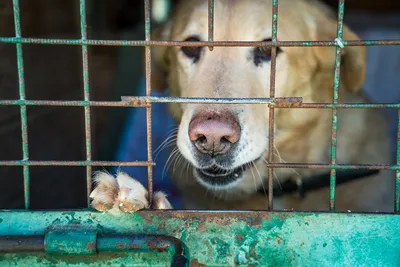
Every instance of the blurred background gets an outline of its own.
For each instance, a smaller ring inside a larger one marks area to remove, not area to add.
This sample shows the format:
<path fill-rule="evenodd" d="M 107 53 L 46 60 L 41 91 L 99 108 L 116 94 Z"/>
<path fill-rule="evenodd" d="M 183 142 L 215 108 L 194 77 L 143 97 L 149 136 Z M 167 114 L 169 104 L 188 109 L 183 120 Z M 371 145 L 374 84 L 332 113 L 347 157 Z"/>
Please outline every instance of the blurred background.
<path fill-rule="evenodd" d="M 77 46 L 67 46 L 33 45 L 23 45 L 24 52 L 26 95 L 28 100 L 83 100 L 81 48 Z M 84 112 L 82 107 L 28 107 L 28 124 L 30 160 L 85 160 L 85 147 Z M 99 47 L 89 46 L 89 57 L 91 100 L 100 100 L 119 101 L 121 96 L 138 95 L 138 90 L 143 74 L 143 47 Z M 31 209 L 80 208 L 86 207 L 86 169 L 82 167 L 31 167 Z M 133 0 L 87 0 L 88 33 L 90 39 L 137 40 L 144 40 L 144 22 L 143 1 Z M 80 39 L 79 12 L 79 0 L 21 0 L 21 13 L 22 33 L 23 37 L 42 38 Z M 345 22 L 364 39 L 400 39 L 400 1 L 396 0 L 369 1 L 365 0 L 347 0 L 346 5 Z M 379 46 L 368 48 L 368 77 L 364 89 L 372 102 L 391 103 L 399 101 L 400 83 L 400 46 Z M 124 108 L 92 107 L 92 160 L 114 160 L 129 110 Z M 0 106 L 0 160 L 22 160 L 20 113 L 19 107 Z M 21 167 L 0 167 L 0 209 L 9 208 L 23 208 L 23 179 Z M 0 43 L 0 99 L 18 99 L 18 82 L 15 45 Z M 0 0 L 0 37 L 11 37 L 15 36 L 14 29 L 12 0 Z M 156 24 L 164 21 L 176 3 L 169 0 L 152 0 L 152 22 Z M 390 122 L 388 137 L 393 141 L 392 152 L 394 160 L 397 119 L 397 110 L 382 110 L 387 116 Z M 337 8 L 337 0 L 324 0 L 334 8 Z"/>

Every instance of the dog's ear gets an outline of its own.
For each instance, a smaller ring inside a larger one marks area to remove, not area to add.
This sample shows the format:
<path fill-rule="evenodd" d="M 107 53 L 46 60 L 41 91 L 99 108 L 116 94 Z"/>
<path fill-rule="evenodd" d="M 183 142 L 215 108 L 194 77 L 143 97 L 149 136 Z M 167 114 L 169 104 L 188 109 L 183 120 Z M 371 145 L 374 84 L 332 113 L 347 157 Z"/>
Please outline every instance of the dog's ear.
<path fill-rule="evenodd" d="M 364 83 L 366 72 L 366 48 L 361 46 L 347 46 L 342 49 L 341 68 L 341 81 L 346 90 L 354 92 L 359 91 Z M 315 19 L 311 28 L 311 35 L 313 40 L 324 41 L 331 41 L 336 39 L 337 35 L 337 20 L 325 10 L 319 9 L 313 16 Z M 318 60 L 320 67 L 329 69 L 333 71 L 335 64 L 335 48 L 331 47 L 314 47 L 313 51 Z M 359 37 L 345 25 L 343 27 L 343 40 L 359 40 Z"/>
<path fill-rule="evenodd" d="M 154 66 L 155 67 L 163 71 L 167 72 L 169 64 L 168 53 L 167 53 L 170 47 L 166 46 L 156 46 L 152 47 L 152 58 Z M 151 36 L 151 40 L 156 41 L 170 41 L 171 27 L 171 23 L 172 22 L 168 21 L 160 25 L 153 31 L 152 32 Z"/>

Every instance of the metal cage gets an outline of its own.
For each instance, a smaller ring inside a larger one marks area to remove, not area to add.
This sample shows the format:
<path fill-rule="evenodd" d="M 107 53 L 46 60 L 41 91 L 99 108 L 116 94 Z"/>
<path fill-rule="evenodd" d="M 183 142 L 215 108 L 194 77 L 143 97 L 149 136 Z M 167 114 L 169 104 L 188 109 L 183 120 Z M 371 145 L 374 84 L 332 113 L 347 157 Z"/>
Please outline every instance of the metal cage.
<path fill-rule="evenodd" d="M 0 106 L 20 106 L 23 160 L 0 161 L 0 166 L 18 166 L 23 167 L 25 211 L 0 211 L 0 262 L 18 264 L 53 264 L 80 263 L 91 265 L 98 261 L 111 264 L 130 262 L 140 265 L 161 265 L 162 260 L 170 261 L 164 256 L 159 257 L 152 254 L 140 254 L 142 257 L 116 256 L 120 252 L 170 252 L 173 256 L 172 264 L 181 265 L 202 266 L 209 264 L 213 266 L 240 265 L 270 265 L 322 264 L 338 265 L 338 261 L 347 259 L 347 264 L 369 264 L 383 262 L 386 266 L 400 264 L 396 251 L 400 250 L 400 232 L 397 228 L 400 218 L 394 214 L 357 214 L 335 213 L 336 170 L 353 169 L 396 170 L 395 213 L 400 213 L 400 117 L 398 122 L 397 165 L 372 164 L 356 165 L 342 165 L 336 163 L 337 131 L 338 109 L 368 108 L 394 108 L 400 110 L 400 104 L 338 104 L 342 47 L 348 46 L 367 46 L 400 45 L 400 40 L 378 40 L 348 41 L 342 39 L 345 0 L 339 0 L 337 38 L 329 41 L 278 41 L 278 0 L 273 0 L 272 27 L 272 42 L 214 41 L 214 0 L 208 0 L 208 41 L 196 42 L 168 41 L 152 41 L 150 37 L 150 0 L 145 0 L 145 40 L 134 41 L 90 40 L 87 36 L 86 1 L 80 0 L 80 21 L 81 39 L 51 39 L 23 38 L 21 31 L 19 0 L 13 0 L 15 28 L 15 38 L 1 37 L 0 43 L 16 44 L 19 84 L 19 100 L 0 100 Z M 30 166 L 86 166 L 88 204 L 91 190 L 92 166 L 142 166 L 148 168 L 148 195 L 152 196 L 152 169 L 155 164 L 152 157 L 152 103 L 158 102 L 248 104 L 268 104 L 270 111 L 269 117 L 268 192 L 268 212 L 224 211 L 219 212 L 171 211 L 143 211 L 116 219 L 109 215 L 90 211 L 46 212 L 30 212 Z M 270 98 L 235 99 L 231 98 L 213 98 L 151 97 L 151 46 L 206 46 L 211 50 L 216 46 L 268 46 L 272 47 L 270 87 Z M 23 44 L 60 45 L 77 45 L 82 47 L 83 85 L 83 101 L 46 101 L 26 99 L 24 77 Z M 293 108 L 317 108 L 332 109 L 331 159 L 329 164 L 275 163 L 273 154 L 274 136 L 274 109 L 279 108 Z M 336 53 L 332 103 L 303 103 L 300 97 L 282 98 L 275 97 L 276 47 L 293 47 L 320 46 L 336 47 Z M 29 160 L 27 106 L 71 106 L 84 108 L 86 156 L 86 161 L 39 161 Z M 91 145 L 91 108 L 96 106 L 113 107 L 141 107 L 146 109 L 147 127 L 148 161 L 118 162 L 92 160 Z M 91 101 L 90 96 L 88 56 L 88 46 L 145 46 L 146 97 L 122 97 L 122 101 Z M 295 213 L 273 212 L 273 168 L 321 168 L 330 170 L 330 213 Z M 357 238 L 368 232 L 377 234 L 375 244 L 363 242 L 365 248 L 356 248 Z M 327 240 L 332 239 L 342 243 L 346 238 L 356 238 L 347 245 L 336 246 L 329 252 L 322 249 L 329 245 Z M 294 248 L 288 244 L 302 236 L 308 241 L 298 241 L 298 248 Z M 282 230 L 282 224 L 289 221 L 298 222 L 289 229 Z M 305 225 L 314 228 L 314 232 L 307 231 L 307 239 L 302 235 Z M 342 232 L 337 228 L 329 226 L 337 224 L 347 225 Z M 377 248 L 390 241 L 390 246 L 386 250 Z M 264 235 L 263 243 L 258 245 L 257 235 Z M 109 252 L 108 256 L 97 256 L 98 252 Z M 353 253 L 365 253 L 349 259 Z M 313 243 L 316 252 L 309 254 Z M 352 248 L 351 255 L 344 249 Z M 217 236 L 225 235 L 226 241 Z M 350 226 L 359 226 L 358 231 Z M 338 258 L 330 256 L 334 252 Z M 385 233 L 379 237 L 378 232 Z"/>

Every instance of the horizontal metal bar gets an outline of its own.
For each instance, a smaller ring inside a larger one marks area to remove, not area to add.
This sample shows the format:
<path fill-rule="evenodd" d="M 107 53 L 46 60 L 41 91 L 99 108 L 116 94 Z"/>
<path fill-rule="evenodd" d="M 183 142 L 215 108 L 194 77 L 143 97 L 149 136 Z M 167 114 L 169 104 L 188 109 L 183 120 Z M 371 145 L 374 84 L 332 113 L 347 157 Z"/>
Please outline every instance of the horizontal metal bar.
<path fill-rule="evenodd" d="M 132 107 L 129 103 L 118 101 L 89 101 L 69 100 L 65 100 L 67 101 L 61 100 L 0 100 L 0 106 L 17 106 L 21 105 L 32 106 L 67 106 L 80 107 L 91 106 L 118 107 Z"/>
<path fill-rule="evenodd" d="M 220 104 L 224 103 L 235 104 L 265 104 L 274 105 L 275 108 L 333 108 L 344 109 L 367 108 L 393 108 L 398 109 L 400 108 L 400 104 L 392 103 L 381 104 L 363 103 L 343 103 L 339 104 L 327 103 L 300 103 L 301 98 L 293 97 L 294 98 L 275 98 L 275 101 L 271 98 L 243 98 L 239 99 L 231 98 L 196 98 L 162 97 L 132 97 L 129 96 L 123 97 L 123 101 L 89 101 L 69 100 L 65 101 L 61 100 L 0 100 L 0 106 L 18 106 L 22 105 L 31 106 L 60 106 L 83 107 L 87 106 L 100 107 L 144 107 L 151 103 L 167 103 L 171 102 L 176 103 L 209 103 Z"/>
<path fill-rule="evenodd" d="M 191 103 L 214 104 L 272 104 L 277 102 L 283 105 L 299 105 L 303 99 L 299 97 L 277 98 L 216 98 L 212 98 L 190 97 L 150 97 L 152 96 L 144 97 L 131 97 L 123 96 L 121 101 L 135 104 L 140 104 L 144 101 L 147 103 Z"/>
<path fill-rule="evenodd" d="M 125 161 L 33 161 L 16 160 L 12 161 L 0 161 L 0 166 L 156 166 L 155 162 L 145 161 L 133 161 L 129 162 Z M 400 165 L 378 164 L 356 164 L 352 165 L 338 164 L 334 165 L 330 164 L 317 164 L 295 163 L 267 163 L 265 167 L 274 168 L 301 168 L 324 169 L 328 169 L 347 170 L 358 169 L 381 170 L 400 170 Z"/>
<path fill-rule="evenodd" d="M 126 40 L 98 40 L 76 39 L 56 39 L 34 38 L 1 37 L 0 38 L 0 43 L 19 44 L 34 44 L 57 45 L 80 45 L 103 46 L 199 46 L 203 47 L 210 46 L 248 47 L 266 46 L 279 47 L 299 47 L 322 46 L 336 46 L 338 45 L 336 41 L 278 41 L 274 42 L 268 41 L 269 42 L 255 41 L 216 41 L 212 42 L 204 41 L 197 42 L 177 41 L 158 41 Z M 400 40 L 341 40 L 343 46 L 372 46 L 395 45 L 400 45 Z"/>
<path fill-rule="evenodd" d="M 95 249 L 98 253 L 105 252 L 105 253 L 112 252 L 164 252 L 171 253 L 173 256 L 171 266 L 186 266 L 187 260 L 185 256 L 184 247 L 182 241 L 175 237 L 162 235 L 123 235 L 125 234 L 113 235 L 110 234 L 106 235 L 101 235 L 97 236 L 96 244 L 87 244 L 88 249 L 95 245 Z M 20 236 L 0 236 L 0 253 L 29 253 L 48 252 L 49 249 L 47 244 L 45 244 L 45 235 L 22 235 Z M 81 242 L 83 240 L 70 240 L 72 241 Z M 62 246 L 59 244 L 53 244 L 56 246 Z"/>
<path fill-rule="evenodd" d="M 0 166 L 155 166 L 155 162 L 143 161 L 129 161 L 131 162 L 123 161 L 47 161 L 17 160 L 12 161 L 0 161 Z"/>
<path fill-rule="evenodd" d="M 0 253 L 21 253 L 28 252 L 32 253 L 36 252 L 44 252 L 44 236 L 0 236 Z"/>
<path fill-rule="evenodd" d="M 272 168 L 301 168 L 320 169 L 324 169 L 345 170 L 364 169 L 373 170 L 400 170 L 400 165 L 378 164 L 356 164 L 352 165 L 338 164 L 316 164 L 296 163 L 268 163 L 270 164 L 265 164 L 267 167 Z"/>

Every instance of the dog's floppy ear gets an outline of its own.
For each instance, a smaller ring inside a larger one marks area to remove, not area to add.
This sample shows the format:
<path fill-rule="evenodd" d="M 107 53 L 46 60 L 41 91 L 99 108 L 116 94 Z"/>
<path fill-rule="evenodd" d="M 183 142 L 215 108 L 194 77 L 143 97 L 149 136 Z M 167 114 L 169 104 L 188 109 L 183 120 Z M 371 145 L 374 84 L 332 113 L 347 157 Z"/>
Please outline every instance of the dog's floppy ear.
<path fill-rule="evenodd" d="M 166 46 L 155 46 L 153 47 L 152 48 L 152 58 L 154 66 L 155 67 L 163 71 L 167 71 L 168 69 L 169 62 L 168 58 L 167 53 L 170 47 Z M 151 34 L 151 40 L 156 41 L 170 41 L 171 23 L 172 22 L 168 21 L 158 26 L 157 27 Z"/>
<path fill-rule="evenodd" d="M 341 81 L 347 91 L 348 90 L 354 92 L 359 91 L 364 83 L 366 72 L 366 48 L 361 46 L 347 46 L 342 49 L 341 68 Z M 312 40 L 324 41 L 335 40 L 337 36 L 337 20 L 325 10 L 317 8 L 317 9 L 313 17 L 316 19 L 312 24 L 311 31 Z M 330 69 L 333 71 L 335 64 L 335 48 L 331 47 L 314 47 L 313 50 L 318 60 L 321 67 Z M 343 40 L 359 40 L 359 37 L 345 25 L 343 27 Z"/>
<path fill-rule="evenodd" d="M 153 46 L 151 50 L 152 52 L 152 89 L 159 91 L 163 91 L 167 88 L 166 79 L 168 72 L 169 61 L 168 58 L 167 53 L 171 47 L 163 46 Z M 170 21 L 160 25 L 151 33 L 151 41 L 165 41 L 169 40 L 170 32 Z"/>

